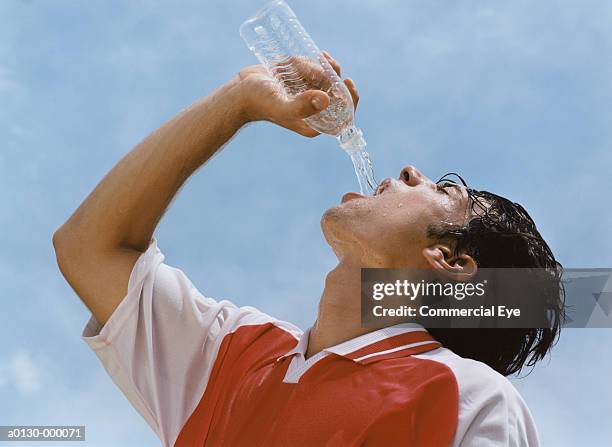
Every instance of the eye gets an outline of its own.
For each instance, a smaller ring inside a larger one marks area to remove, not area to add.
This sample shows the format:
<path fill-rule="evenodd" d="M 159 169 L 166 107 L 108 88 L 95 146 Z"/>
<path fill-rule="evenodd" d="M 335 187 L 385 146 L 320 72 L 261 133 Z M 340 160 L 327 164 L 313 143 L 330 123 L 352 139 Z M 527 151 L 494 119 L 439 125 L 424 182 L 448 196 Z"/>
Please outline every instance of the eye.
<path fill-rule="evenodd" d="M 448 181 L 441 181 L 443 182 L 438 182 L 436 185 L 436 190 L 439 192 L 449 195 L 448 191 L 446 191 L 446 188 L 457 185 L 455 183 Z"/>

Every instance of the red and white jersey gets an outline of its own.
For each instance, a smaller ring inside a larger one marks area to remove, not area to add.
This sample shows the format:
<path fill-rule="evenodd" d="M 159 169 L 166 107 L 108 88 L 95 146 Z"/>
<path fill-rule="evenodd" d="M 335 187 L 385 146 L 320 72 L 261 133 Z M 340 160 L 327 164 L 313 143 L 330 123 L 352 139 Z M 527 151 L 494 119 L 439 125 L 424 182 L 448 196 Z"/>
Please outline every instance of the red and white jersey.
<path fill-rule="evenodd" d="M 156 433 L 164 446 L 421 446 L 538 446 L 536 430 L 527 406 L 507 379 L 482 363 L 462 358 L 440 345 L 423 327 L 413 324 L 402 324 L 381 329 L 333 346 L 305 359 L 309 335 L 290 323 L 278 320 L 252 307 L 238 307 L 227 301 L 217 301 L 203 296 L 180 270 L 167 266 L 154 238 L 148 249 L 137 261 L 130 276 L 127 294 L 103 327 L 92 317 L 83 331 L 83 338 L 100 359 L 112 379 Z"/>

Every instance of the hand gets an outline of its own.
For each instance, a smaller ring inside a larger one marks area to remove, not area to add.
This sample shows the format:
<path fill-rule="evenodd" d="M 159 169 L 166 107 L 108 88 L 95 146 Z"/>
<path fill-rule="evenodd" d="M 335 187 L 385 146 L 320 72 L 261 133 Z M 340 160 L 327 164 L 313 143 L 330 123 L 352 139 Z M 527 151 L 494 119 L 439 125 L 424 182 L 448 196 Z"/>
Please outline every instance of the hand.
<path fill-rule="evenodd" d="M 238 77 L 242 101 L 241 106 L 248 121 L 266 120 L 274 123 L 308 137 L 313 137 L 320 134 L 308 126 L 303 119 L 324 110 L 330 104 L 330 97 L 323 91 L 318 89 L 326 90 L 326 82 L 329 86 L 328 79 L 320 66 L 307 60 L 292 60 L 300 73 L 300 77 L 305 79 L 311 89 L 294 96 L 287 95 L 277 80 L 261 65 L 256 65 L 244 68 L 239 72 Z M 351 79 L 347 78 L 344 82 L 350 93 L 356 109 L 359 98 L 355 85 Z M 323 55 L 337 74 L 341 77 L 341 66 L 324 50 Z"/>

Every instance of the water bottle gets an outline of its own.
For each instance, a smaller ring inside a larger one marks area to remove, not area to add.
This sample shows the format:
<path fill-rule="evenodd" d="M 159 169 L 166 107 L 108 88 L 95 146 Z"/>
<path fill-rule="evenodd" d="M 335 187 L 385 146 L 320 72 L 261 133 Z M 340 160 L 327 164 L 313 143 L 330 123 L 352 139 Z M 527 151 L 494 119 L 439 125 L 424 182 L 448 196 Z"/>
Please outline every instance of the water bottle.
<path fill-rule="evenodd" d="M 268 3 L 253 16 L 244 22 L 240 28 L 240 35 L 260 62 L 280 84 L 288 96 L 295 96 L 307 90 L 316 89 L 325 91 L 330 99 L 330 104 L 326 109 L 305 119 L 306 123 L 316 131 L 336 137 L 341 147 L 351 156 L 359 182 L 362 194 L 372 193 L 376 186 L 363 132 L 354 125 L 354 105 L 348 88 L 336 73 L 313 40 L 303 27 L 288 4 L 282 0 L 275 0 Z"/>

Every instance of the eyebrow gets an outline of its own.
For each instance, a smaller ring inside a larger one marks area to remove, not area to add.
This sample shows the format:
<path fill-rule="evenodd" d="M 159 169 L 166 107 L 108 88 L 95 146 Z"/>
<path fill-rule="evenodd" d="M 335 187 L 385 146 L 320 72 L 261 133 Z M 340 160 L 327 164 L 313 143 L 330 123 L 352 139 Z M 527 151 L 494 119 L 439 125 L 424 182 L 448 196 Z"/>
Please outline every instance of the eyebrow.
<path fill-rule="evenodd" d="M 467 187 L 458 183 L 454 182 L 450 180 L 441 180 L 437 182 L 436 181 L 436 185 L 439 185 L 443 183 L 445 184 L 444 186 L 445 188 L 452 187 L 456 189 L 454 190 L 462 190 L 462 185 L 465 189 L 467 193 Z"/>
<path fill-rule="evenodd" d="M 446 182 L 451 184 L 460 185 L 464 186 L 464 187 L 468 188 L 467 182 L 464 180 L 462 176 L 457 173 L 453 172 L 450 172 L 445 174 L 436 182 L 434 183 L 438 184 L 442 182 Z M 455 177 L 460 181 L 458 182 L 451 177 Z"/>
<path fill-rule="evenodd" d="M 446 187 L 452 187 L 460 189 L 463 185 L 458 184 L 458 183 L 447 181 L 442 181 L 447 183 Z"/>

